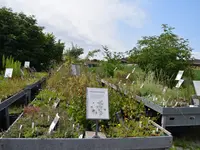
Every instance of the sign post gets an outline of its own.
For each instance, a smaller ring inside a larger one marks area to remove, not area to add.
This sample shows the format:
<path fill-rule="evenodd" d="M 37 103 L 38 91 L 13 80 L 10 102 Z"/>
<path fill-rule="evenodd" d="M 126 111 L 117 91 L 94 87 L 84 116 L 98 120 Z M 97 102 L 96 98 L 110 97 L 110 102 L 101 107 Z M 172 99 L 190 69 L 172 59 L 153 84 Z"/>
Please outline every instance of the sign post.
<path fill-rule="evenodd" d="M 71 71 L 72 75 L 79 76 L 80 74 L 80 65 L 74 64 L 72 64 L 71 67 Z"/>
<path fill-rule="evenodd" d="M 13 68 L 6 68 L 4 77 L 7 78 L 12 78 L 13 70 Z"/>
<path fill-rule="evenodd" d="M 193 81 L 194 86 L 195 90 L 197 96 L 200 96 L 200 81 Z"/>
<path fill-rule="evenodd" d="M 30 61 L 25 61 L 24 66 L 24 68 L 30 68 Z"/>
<path fill-rule="evenodd" d="M 101 120 L 108 120 L 109 118 L 109 111 L 108 94 L 108 89 L 102 88 L 89 88 L 88 86 L 87 91 L 87 95 L 86 112 L 86 117 L 87 119 L 96 120 L 96 127 L 95 136 L 94 134 L 93 138 L 101 138 L 98 135 L 98 121 Z"/>

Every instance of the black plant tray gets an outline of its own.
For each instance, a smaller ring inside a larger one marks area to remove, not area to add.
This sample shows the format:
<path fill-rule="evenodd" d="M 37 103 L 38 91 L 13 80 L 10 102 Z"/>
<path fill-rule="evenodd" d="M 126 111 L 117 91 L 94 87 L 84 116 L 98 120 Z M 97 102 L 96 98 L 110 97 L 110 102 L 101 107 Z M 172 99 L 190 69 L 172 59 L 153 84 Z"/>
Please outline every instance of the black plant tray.
<path fill-rule="evenodd" d="M 10 124 L 9 112 L 8 110 L 9 106 L 10 106 L 15 103 L 15 104 L 18 103 L 26 105 L 36 96 L 34 95 L 33 94 L 33 90 L 34 90 L 38 91 L 41 87 L 41 86 L 46 80 L 46 76 L 35 83 L 32 84 L 28 86 L 22 90 L 17 93 L 6 99 L 1 103 L 0 104 L 0 130 L 5 130 L 9 128 Z"/>

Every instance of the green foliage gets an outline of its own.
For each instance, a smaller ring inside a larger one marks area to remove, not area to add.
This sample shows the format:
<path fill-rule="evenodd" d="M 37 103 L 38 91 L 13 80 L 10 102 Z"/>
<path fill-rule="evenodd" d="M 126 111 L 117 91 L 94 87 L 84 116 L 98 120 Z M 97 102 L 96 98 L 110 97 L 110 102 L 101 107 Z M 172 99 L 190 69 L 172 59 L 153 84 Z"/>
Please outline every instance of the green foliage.
<path fill-rule="evenodd" d="M 200 80 L 200 69 L 193 69 L 194 77 L 193 75 L 193 80 Z"/>
<path fill-rule="evenodd" d="M 86 119 L 86 87 L 102 87 L 96 80 L 96 75 L 93 74 L 84 69 L 83 68 L 84 72 L 79 76 L 71 76 L 69 72 L 70 72 L 69 64 L 63 66 L 59 71 L 54 73 L 50 78 L 47 83 L 46 89 L 41 91 L 34 102 L 32 102 L 32 106 L 24 109 L 24 114 L 11 128 L 3 137 L 19 137 L 19 127 L 22 123 L 23 127 L 21 131 L 21 137 L 38 138 L 76 138 L 86 130 L 94 130 L 94 122 Z M 160 133 L 162 132 L 154 133 L 155 128 L 149 124 L 149 118 L 144 117 L 142 113 L 145 106 L 139 104 L 131 98 L 126 98 L 120 94 L 116 92 L 109 88 L 109 106 L 110 120 L 99 121 L 99 124 L 102 128 L 99 129 L 108 135 L 108 137 L 115 137 L 152 136 L 150 135 L 157 136 L 163 135 Z M 51 135 L 46 134 L 50 125 L 54 118 L 56 113 L 58 113 L 60 117 L 58 125 Z M 126 123 L 118 125 L 119 123 L 116 117 L 116 112 L 120 111 L 122 108 L 126 114 Z M 52 108 L 53 102 L 54 104 L 56 98 L 60 98 L 61 100 L 57 108 Z M 138 118 L 142 123 L 141 127 L 138 127 Z M 34 128 L 30 127 L 33 121 L 35 124 Z M 52 98 L 50 102 L 48 98 Z"/>
<path fill-rule="evenodd" d="M 4 100 L 10 96 L 11 96 L 16 93 L 23 89 L 24 88 L 28 85 L 32 84 L 48 74 L 44 73 L 35 73 L 35 76 L 33 77 L 29 76 L 25 76 L 22 80 L 22 78 L 13 78 L 9 80 L 5 79 L 2 79 L 0 83 L 0 102 Z"/>
<path fill-rule="evenodd" d="M 104 57 L 105 61 L 102 61 L 100 64 L 100 68 L 98 68 L 97 73 L 98 74 L 102 76 L 103 77 L 113 77 L 114 75 L 114 70 L 117 66 L 118 69 L 123 68 L 123 65 L 121 65 L 121 59 L 123 58 L 123 54 L 122 53 L 112 52 L 109 50 L 107 46 L 103 46 L 104 52 Z"/>
<path fill-rule="evenodd" d="M 169 25 L 164 24 L 163 26 L 162 24 L 163 32 L 158 36 L 147 36 L 143 37 L 143 39 L 138 41 L 138 43 L 137 47 L 133 48 L 131 52 L 131 55 L 129 59 L 130 60 L 137 63 L 143 70 L 156 72 L 156 76 L 160 73 L 161 69 L 163 73 L 163 80 L 169 79 L 173 79 L 172 80 L 168 80 L 168 85 L 174 85 L 174 79 L 176 75 L 179 70 L 185 70 L 185 74 L 186 76 L 190 76 L 190 68 L 189 59 L 191 59 L 191 53 L 192 49 L 189 47 L 188 40 L 186 40 L 173 33 L 174 28 L 167 26 Z"/>
<path fill-rule="evenodd" d="M 82 55 L 84 53 L 84 49 L 79 47 L 76 45 L 75 46 L 72 42 L 72 47 L 68 49 L 67 50 L 64 55 L 67 57 L 71 57 L 75 59 L 78 59 L 80 55 Z"/>
<path fill-rule="evenodd" d="M 95 56 L 95 54 L 100 52 L 100 50 L 98 49 L 94 49 L 96 50 L 89 51 L 85 59 L 86 60 L 87 60 Z"/>
<path fill-rule="evenodd" d="M 14 60 L 11 56 L 6 58 L 5 57 L 3 54 L 2 61 L 2 66 L 3 64 L 2 68 L 5 70 L 7 68 L 13 68 L 13 75 L 11 76 L 16 77 L 20 77 L 21 75 L 20 66 L 21 68 L 21 62 L 17 61 L 14 61 Z"/>
<path fill-rule="evenodd" d="M 64 42 L 63 44 L 60 40 L 56 41 L 55 35 L 46 33 L 48 34 L 43 33 L 43 27 L 38 26 L 37 21 L 34 16 L 28 16 L 23 13 L 16 13 L 11 10 L 12 9 L 4 8 L 0 8 L 0 62 L 0 66 L 2 66 L 2 59 L 1 61 L 3 54 L 6 57 L 12 56 L 15 60 L 19 60 L 21 62 L 27 61 L 27 60 L 31 62 L 31 66 L 34 66 L 37 70 L 46 69 L 51 65 L 52 61 L 58 62 L 62 61 L 62 55 L 64 47 Z"/>

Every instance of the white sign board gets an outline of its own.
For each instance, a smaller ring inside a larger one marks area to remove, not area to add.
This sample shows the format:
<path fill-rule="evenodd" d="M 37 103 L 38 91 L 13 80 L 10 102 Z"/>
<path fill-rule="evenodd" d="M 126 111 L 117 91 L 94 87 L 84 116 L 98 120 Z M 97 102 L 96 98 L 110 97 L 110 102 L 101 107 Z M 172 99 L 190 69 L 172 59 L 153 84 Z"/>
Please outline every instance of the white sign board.
<path fill-rule="evenodd" d="M 176 86 L 176 88 L 180 88 L 180 87 L 182 84 L 184 80 L 182 79 L 180 79 Z"/>
<path fill-rule="evenodd" d="M 25 61 L 24 66 L 24 68 L 30 68 L 30 61 Z"/>
<path fill-rule="evenodd" d="M 180 70 L 177 75 L 175 79 L 175 80 L 179 81 L 181 79 L 184 72 L 185 71 Z"/>
<path fill-rule="evenodd" d="M 13 70 L 13 68 L 6 68 L 4 77 L 7 78 L 12 78 Z"/>
<path fill-rule="evenodd" d="M 200 81 L 193 81 L 194 86 L 195 90 L 197 96 L 200 96 Z"/>
<path fill-rule="evenodd" d="M 86 118 L 89 119 L 102 120 L 100 119 L 108 120 L 109 118 L 109 111 L 108 94 L 108 89 L 102 88 L 87 88 L 87 95 Z"/>
<path fill-rule="evenodd" d="M 80 75 L 80 65 L 76 65 L 72 64 L 71 67 L 72 75 Z"/>

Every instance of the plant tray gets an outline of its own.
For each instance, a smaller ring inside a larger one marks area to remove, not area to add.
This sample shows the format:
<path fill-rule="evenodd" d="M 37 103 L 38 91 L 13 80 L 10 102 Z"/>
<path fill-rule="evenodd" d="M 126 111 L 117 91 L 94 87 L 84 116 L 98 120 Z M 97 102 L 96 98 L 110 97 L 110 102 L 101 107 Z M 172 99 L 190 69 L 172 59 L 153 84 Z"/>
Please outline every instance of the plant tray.
<path fill-rule="evenodd" d="M 153 110 L 157 112 L 162 115 L 161 117 L 161 121 L 162 127 L 167 127 L 186 126 L 195 126 L 200 125 L 200 107 L 163 107 L 149 100 L 139 96 L 134 97 L 138 102 L 142 102 L 144 105 Z M 102 83 L 108 86 L 109 86 L 115 90 L 116 90 L 119 92 L 120 92 L 115 85 L 111 84 L 104 80 L 101 80 Z M 125 95 L 127 95 L 127 93 L 122 93 Z"/>
<path fill-rule="evenodd" d="M 0 150 L 14 150 L 18 149 L 23 150 L 39 150 L 43 149 L 54 150 L 64 150 L 68 149 L 79 150 L 109 150 L 122 150 L 126 149 L 139 150 L 164 150 L 170 148 L 172 144 L 172 136 L 164 136 L 162 137 L 147 137 L 143 138 L 141 137 L 125 138 L 121 138 L 109 139 L 111 138 L 101 139 L 70 139 L 22 139 L 18 138 L 14 139 L 1 139 L 0 142 Z"/>
<path fill-rule="evenodd" d="M 44 83 L 46 80 L 45 76 L 44 78 L 41 79 L 35 83 L 32 84 L 28 86 L 19 92 L 10 97 L 6 99 L 1 103 L 0 104 L 0 129 L 4 128 L 7 129 L 10 125 L 9 113 L 8 109 L 13 103 L 18 102 L 22 100 L 25 105 L 27 105 L 31 99 L 32 97 L 31 98 L 32 92 L 32 90 L 37 88 L 38 91 L 40 85 Z"/>
<path fill-rule="evenodd" d="M 173 138 L 170 132 L 169 132 L 157 124 L 152 121 L 150 121 L 151 124 L 156 127 L 163 131 L 166 134 L 162 136 L 136 137 L 122 138 L 105 138 L 107 137 L 97 139 L 91 138 L 78 139 L 76 138 L 57 138 L 51 139 L 27 138 L 1 138 L 0 141 L 1 150 L 8 150 L 6 149 L 13 150 L 17 149 L 24 150 L 37 150 L 44 149 L 53 150 L 57 149 L 62 150 L 71 149 L 76 150 L 80 149 L 85 150 L 92 149 L 90 150 L 95 150 L 99 149 L 104 150 L 110 149 L 108 150 L 122 150 L 126 149 L 139 150 L 164 150 L 169 149 L 172 145 Z"/>

